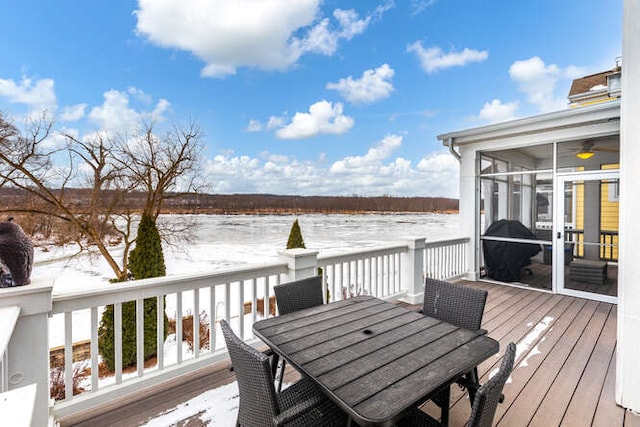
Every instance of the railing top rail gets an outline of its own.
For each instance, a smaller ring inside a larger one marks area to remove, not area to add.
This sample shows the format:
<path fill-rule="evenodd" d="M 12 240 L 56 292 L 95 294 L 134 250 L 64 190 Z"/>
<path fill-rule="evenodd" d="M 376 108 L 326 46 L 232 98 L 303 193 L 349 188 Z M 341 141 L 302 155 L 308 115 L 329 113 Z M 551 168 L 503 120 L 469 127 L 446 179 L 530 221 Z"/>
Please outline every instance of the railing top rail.
<path fill-rule="evenodd" d="M 92 286 L 85 289 L 78 289 L 62 291 L 53 295 L 53 301 L 52 314 L 63 313 L 68 311 L 79 310 L 105 305 L 159 296 L 167 294 L 246 280 L 266 276 L 287 273 L 287 263 L 282 261 L 273 262 L 249 265 L 201 273 L 175 275 L 120 283 L 108 283 Z"/>
<path fill-rule="evenodd" d="M 318 257 L 318 264 L 321 266 L 330 264 L 336 262 L 347 261 L 359 259 L 366 257 L 372 257 L 398 253 L 407 252 L 409 247 L 405 244 L 399 243 L 399 244 L 382 247 L 378 246 L 363 250 L 343 252 L 343 253 L 320 255 Z"/>
<path fill-rule="evenodd" d="M 2 328 L 0 328 L 0 359 L 3 356 L 8 346 L 12 336 L 18 318 L 20 313 L 20 307 L 15 306 L 6 307 L 0 308 L 0 325 L 2 325 Z"/>
<path fill-rule="evenodd" d="M 469 242 L 471 240 L 467 237 L 460 237 L 456 238 L 451 238 L 431 240 L 425 240 L 425 248 L 434 247 L 445 246 L 454 244 L 465 243 Z"/>

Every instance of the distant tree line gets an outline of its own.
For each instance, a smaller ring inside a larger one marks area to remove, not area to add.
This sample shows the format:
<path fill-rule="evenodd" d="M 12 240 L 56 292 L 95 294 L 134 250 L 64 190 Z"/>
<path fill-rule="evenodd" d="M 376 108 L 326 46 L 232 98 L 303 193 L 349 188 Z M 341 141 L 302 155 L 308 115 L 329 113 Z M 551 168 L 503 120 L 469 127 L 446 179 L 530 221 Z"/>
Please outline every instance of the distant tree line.
<path fill-rule="evenodd" d="M 171 211 L 191 212 L 196 213 L 224 213 L 228 214 L 239 213 L 353 213 L 376 212 L 458 212 L 459 203 L 457 199 L 438 197 L 395 197 L 385 196 L 371 197 L 349 196 L 299 196 L 256 194 L 215 195 L 211 194 L 190 194 L 166 201 L 165 208 Z"/>
<path fill-rule="evenodd" d="M 236 194 L 228 195 L 193 193 L 187 194 L 181 193 L 165 199 L 159 213 L 194 213 L 242 214 L 299 213 L 354 213 L 379 212 L 457 212 L 459 207 L 458 199 L 438 197 L 395 197 L 385 196 L 371 197 L 349 196 L 299 196 L 256 194 Z M 17 210 L 33 203 L 33 196 L 23 190 L 12 188 L 0 188 L 0 204 Z M 128 211 L 143 211 L 148 196 L 143 192 L 130 192 L 124 195 L 120 194 L 118 200 L 118 209 Z M 90 208 L 90 189 L 70 189 L 66 188 L 67 198 L 73 199 L 77 209 Z M 39 227 L 43 227 L 46 223 L 38 222 Z"/>

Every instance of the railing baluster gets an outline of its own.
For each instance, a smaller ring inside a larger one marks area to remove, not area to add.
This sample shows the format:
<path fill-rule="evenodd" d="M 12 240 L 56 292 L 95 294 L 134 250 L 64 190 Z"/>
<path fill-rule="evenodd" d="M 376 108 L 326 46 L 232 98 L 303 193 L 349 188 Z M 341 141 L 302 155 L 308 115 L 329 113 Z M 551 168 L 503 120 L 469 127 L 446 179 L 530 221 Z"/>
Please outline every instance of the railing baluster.
<path fill-rule="evenodd" d="M 225 283 L 225 319 L 229 322 L 231 321 L 231 317 L 230 290 L 230 283 Z M 265 295 L 265 305 L 264 303 L 265 317 L 268 312 L 268 295 Z"/>
<path fill-rule="evenodd" d="M 366 292 L 367 294 L 371 294 L 371 287 L 372 273 L 371 269 L 372 261 L 370 257 L 369 256 L 366 260 L 366 265 L 364 266 L 368 269 L 367 270 L 365 281 L 367 284 L 366 288 Z"/>
<path fill-rule="evenodd" d="M 99 389 L 99 367 L 98 330 L 98 308 L 93 306 L 90 310 L 91 333 L 90 343 L 91 363 L 91 391 L 94 392 Z"/>
<path fill-rule="evenodd" d="M 72 312 L 68 311 L 64 313 L 65 344 L 64 345 L 64 372 L 65 394 L 65 399 L 69 399 L 73 397 L 73 350 L 72 327 Z"/>
<path fill-rule="evenodd" d="M 331 297 L 333 301 L 338 301 L 338 297 L 336 293 L 337 272 L 337 265 L 334 263 L 332 266 L 332 273 L 333 277 L 332 284 L 331 283 L 332 288 Z"/>
<path fill-rule="evenodd" d="M 137 366 L 137 374 L 139 377 L 143 375 L 144 367 L 144 325 L 145 321 L 144 316 L 144 300 L 140 299 L 136 299 L 136 344 Z"/>
<path fill-rule="evenodd" d="M 253 324 L 257 321 L 257 279 L 255 278 L 251 280 L 252 295 L 251 306 L 251 318 Z M 268 281 L 268 276 L 263 277 L 264 282 Z"/>
<path fill-rule="evenodd" d="M 269 296 L 270 298 L 269 291 L 269 279 L 270 278 L 266 277 L 265 278 L 263 286 L 263 318 L 268 318 L 269 316 Z"/>
<path fill-rule="evenodd" d="M 194 358 L 199 358 L 200 354 L 200 317 L 199 319 L 200 310 L 199 289 L 193 289 L 194 297 L 194 302 L 193 325 L 193 348 Z"/>
<path fill-rule="evenodd" d="M 245 339 L 244 332 L 244 311 L 243 307 L 244 301 L 244 281 L 240 280 L 238 284 L 238 321 L 239 325 L 238 330 L 238 335 L 243 339 Z"/>
<path fill-rule="evenodd" d="M 182 345 L 183 337 L 183 325 L 182 296 L 183 298 L 182 291 L 178 291 L 176 294 L 176 314 L 175 319 L 176 325 L 175 329 L 176 333 L 176 341 L 177 363 L 178 365 L 182 363 L 183 355 Z"/>
<path fill-rule="evenodd" d="M 121 384 L 122 380 L 122 303 L 115 303 L 114 306 L 114 344 L 115 366 L 115 378 L 116 384 Z"/>
<path fill-rule="evenodd" d="M 157 366 L 158 370 L 164 369 L 164 316 L 165 312 L 164 297 L 165 296 L 161 295 L 156 298 L 157 300 L 157 337 L 156 343 L 157 347 L 156 351 L 157 355 Z"/>
<path fill-rule="evenodd" d="M 216 334 L 215 330 L 217 322 L 216 292 L 216 286 L 209 286 L 210 298 L 210 329 L 209 333 L 210 345 L 211 353 L 213 353 L 216 347 Z"/>

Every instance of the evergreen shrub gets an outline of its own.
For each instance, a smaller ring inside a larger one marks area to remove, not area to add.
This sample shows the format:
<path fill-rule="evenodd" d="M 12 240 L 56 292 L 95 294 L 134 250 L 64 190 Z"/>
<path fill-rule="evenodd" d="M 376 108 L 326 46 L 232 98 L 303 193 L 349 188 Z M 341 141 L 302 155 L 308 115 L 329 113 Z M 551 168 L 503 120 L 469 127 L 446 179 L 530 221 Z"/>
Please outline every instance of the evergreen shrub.
<path fill-rule="evenodd" d="M 131 251 L 128 268 L 134 279 L 140 279 L 163 276 L 167 274 L 162 251 L 161 239 L 155 222 L 149 214 L 143 214 L 140 223 L 136 240 L 136 247 Z M 122 364 L 124 368 L 136 365 L 137 361 L 136 352 L 136 301 L 130 301 L 122 304 Z M 111 371 L 115 371 L 114 334 L 114 306 L 110 305 L 105 307 L 100 323 L 98 337 L 99 351 L 107 368 Z M 157 298 L 149 298 L 144 300 L 144 360 L 154 357 L 157 353 Z M 168 318 L 165 312 L 164 317 L 164 339 L 168 333 Z"/>
<path fill-rule="evenodd" d="M 292 225 L 288 239 L 287 245 L 287 249 L 302 248 L 306 248 L 299 224 L 298 219 L 296 219 Z"/>

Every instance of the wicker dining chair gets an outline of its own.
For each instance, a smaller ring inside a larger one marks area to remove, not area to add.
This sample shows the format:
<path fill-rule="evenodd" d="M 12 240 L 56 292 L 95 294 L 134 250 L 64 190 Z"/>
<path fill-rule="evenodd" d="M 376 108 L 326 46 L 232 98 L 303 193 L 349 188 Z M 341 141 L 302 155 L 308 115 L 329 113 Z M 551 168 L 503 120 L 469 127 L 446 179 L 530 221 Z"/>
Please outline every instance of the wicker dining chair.
<path fill-rule="evenodd" d="M 513 368 L 516 352 L 516 346 L 513 342 L 508 344 L 498 373 L 479 388 L 474 398 L 471 413 L 464 427 L 491 427 L 493 422 L 498 403 L 502 402 L 504 397 L 502 393 L 503 388 Z M 399 427 L 438 427 L 447 425 L 439 422 L 421 410 L 416 408 L 410 411 L 411 412 L 396 425 Z"/>
<path fill-rule="evenodd" d="M 462 286 L 439 280 L 427 278 L 425 282 L 424 301 L 422 313 L 429 316 L 469 330 L 486 332 L 481 329 L 481 324 L 488 292 L 484 290 Z M 463 375 L 457 382 L 462 386 L 466 387 L 469 393 L 470 404 L 473 404 L 476 390 L 478 386 L 478 376 L 477 367 Z M 433 399 L 438 406 L 449 405 L 449 390 L 447 389 Z"/>
<path fill-rule="evenodd" d="M 314 276 L 309 278 L 303 279 L 274 286 L 274 291 L 279 314 L 286 314 L 300 310 L 324 304 L 322 288 L 322 276 Z"/>
<path fill-rule="evenodd" d="M 220 323 L 236 378 L 239 391 L 239 398 L 238 415 L 236 425 L 252 427 L 273 426 L 345 426 L 349 418 L 322 393 L 312 380 L 303 378 L 280 393 L 276 393 L 269 357 L 243 342 L 235 334 L 226 320 L 221 320 Z"/>
<path fill-rule="evenodd" d="M 274 286 L 274 291 L 279 314 L 281 315 L 324 304 L 322 288 L 322 276 L 311 277 Z M 278 365 L 278 359 L 275 359 L 274 372 L 277 391 L 281 390 L 285 367 L 285 362 L 283 358 Z"/>

